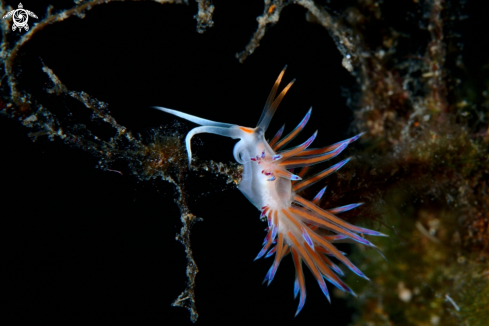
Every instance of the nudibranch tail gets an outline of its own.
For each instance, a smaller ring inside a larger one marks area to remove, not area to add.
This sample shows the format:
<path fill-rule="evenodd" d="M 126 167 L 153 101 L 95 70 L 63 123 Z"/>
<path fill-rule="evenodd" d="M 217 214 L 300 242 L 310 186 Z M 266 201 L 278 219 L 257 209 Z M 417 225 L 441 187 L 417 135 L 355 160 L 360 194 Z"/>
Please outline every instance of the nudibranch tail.
<path fill-rule="evenodd" d="M 378 250 L 378 248 L 363 236 L 385 236 L 384 234 L 348 223 L 336 215 L 353 209 L 363 204 L 357 203 L 329 209 L 322 209 L 318 205 L 326 190 L 326 186 L 310 201 L 297 194 L 333 173 L 345 165 L 351 158 L 345 159 L 322 171 L 308 178 L 304 178 L 310 166 L 335 158 L 350 144 L 359 138 L 361 134 L 323 148 L 308 148 L 316 138 L 317 131 L 302 144 L 286 150 L 281 150 L 302 131 L 311 117 L 311 108 L 300 123 L 286 136 L 282 138 L 284 125 L 268 143 L 264 135 L 277 108 L 294 81 L 290 82 L 276 97 L 280 83 L 285 71 L 285 67 L 275 82 L 266 103 L 256 128 L 245 127 L 203 119 L 177 111 L 163 108 L 158 109 L 201 125 L 191 130 L 187 136 L 186 141 L 190 167 L 191 156 L 190 139 L 197 133 L 212 133 L 238 139 L 233 151 L 235 159 L 243 165 L 242 179 L 237 188 L 260 210 L 260 218 L 268 222 L 267 233 L 261 249 L 255 259 L 276 256 L 263 282 L 271 283 L 283 258 L 290 253 L 294 263 L 296 274 L 294 285 L 294 297 L 300 294 L 296 316 L 304 306 L 306 297 L 305 280 L 302 266 L 303 262 L 312 273 L 327 299 L 331 300 L 325 280 L 344 292 L 356 295 L 341 279 L 344 273 L 329 257 L 335 258 L 360 277 L 369 280 L 334 244 L 338 242 L 356 242 Z M 303 168 L 295 175 L 294 168 Z"/>

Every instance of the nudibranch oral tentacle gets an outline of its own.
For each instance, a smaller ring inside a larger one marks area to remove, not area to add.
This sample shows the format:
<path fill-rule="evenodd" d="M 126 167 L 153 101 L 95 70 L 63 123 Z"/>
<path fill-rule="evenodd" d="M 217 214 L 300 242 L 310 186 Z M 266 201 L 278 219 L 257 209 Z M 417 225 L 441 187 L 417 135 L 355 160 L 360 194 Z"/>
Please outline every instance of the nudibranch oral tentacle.
<path fill-rule="evenodd" d="M 298 135 L 304 128 L 311 116 L 311 108 L 293 131 L 281 139 L 284 129 L 284 125 L 268 143 L 265 138 L 265 133 L 278 106 L 294 82 L 290 82 L 276 97 L 279 85 L 285 72 L 285 67 L 275 82 L 256 127 L 252 128 L 208 120 L 166 108 L 156 107 L 156 109 L 172 114 L 200 125 L 189 132 L 186 138 L 186 143 L 190 168 L 192 156 L 190 141 L 195 134 L 204 133 L 211 133 L 238 139 L 233 151 L 234 158 L 243 166 L 242 180 L 237 187 L 261 213 L 260 218 L 268 222 L 267 232 L 262 248 L 255 259 L 276 255 L 264 281 L 269 284 L 273 279 L 282 259 L 291 252 L 296 272 L 294 287 L 294 298 L 300 293 L 299 305 L 296 314 L 300 312 L 304 305 L 306 297 L 305 280 L 302 268 L 302 262 L 311 271 L 327 299 L 330 299 L 325 279 L 342 291 L 356 295 L 338 276 L 343 276 L 343 271 L 330 260 L 328 256 L 334 257 L 360 277 L 368 279 L 347 257 L 332 244 L 336 242 L 357 242 L 377 250 L 379 249 L 362 235 L 386 236 L 382 233 L 350 224 L 335 215 L 355 208 L 363 204 L 358 203 L 325 210 L 317 206 L 327 187 L 325 187 L 310 201 L 296 194 L 338 170 L 348 162 L 350 157 L 307 179 L 303 179 L 308 167 L 336 157 L 351 143 L 359 138 L 362 134 L 323 148 L 308 149 L 316 137 L 317 130 L 304 144 L 276 153 Z M 293 168 L 302 167 L 298 174 L 294 174 Z"/>

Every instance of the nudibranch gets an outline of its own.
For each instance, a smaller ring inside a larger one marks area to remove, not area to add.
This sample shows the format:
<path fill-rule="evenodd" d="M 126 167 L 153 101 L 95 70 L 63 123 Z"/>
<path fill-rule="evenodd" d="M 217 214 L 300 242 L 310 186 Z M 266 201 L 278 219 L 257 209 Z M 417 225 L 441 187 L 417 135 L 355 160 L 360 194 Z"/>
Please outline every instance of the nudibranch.
<path fill-rule="evenodd" d="M 242 180 L 237 187 L 261 213 L 259 217 L 268 221 L 267 233 L 261 250 L 255 260 L 264 256 L 269 257 L 275 254 L 275 259 L 265 278 L 269 285 L 272 281 L 282 258 L 290 253 L 294 262 L 296 273 L 294 288 L 294 297 L 301 293 L 296 316 L 304 306 L 306 297 L 305 280 L 302 268 L 302 261 L 308 267 L 316 279 L 325 296 L 331 301 L 324 279 L 328 281 L 341 290 L 356 295 L 339 277 L 344 273 L 329 257 L 334 257 L 359 276 L 368 279 L 333 243 L 353 241 L 369 247 L 377 248 L 361 235 L 386 236 L 382 233 L 352 225 L 335 215 L 358 207 L 360 203 L 324 210 L 317 205 L 325 191 L 325 187 L 310 201 L 297 194 L 336 171 L 348 162 L 348 158 L 305 180 L 302 179 L 309 166 L 323 162 L 336 157 L 351 143 L 359 138 L 361 134 L 329 146 L 317 149 L 307 149 L 317 136 L 317 131 L 303 144 L 286 150 L 282 150 L 305 126 L 311 115 L 311 108 L 295 129 L 282 139 L 283 126 L 268 143 L 265 138 L 265 133 L 278 106 L 295 80 L 291 81 L 276 98 L 277 91 L 285 71 L 284 67 L 272 88 L 256 128 L 251 128 L 208 120 L 170 109 L 159 107 L 155 108 L 195 123 L 201 126 L 191 130 L 186 137 L 189 167 L 192 159 L 191 138 L 198 133 L 211 133 L 238 139 L 233 152 L 236 161 L 243 165 Z M 293 173 L 294 168 L 302 168 L 298 174 Z"/>

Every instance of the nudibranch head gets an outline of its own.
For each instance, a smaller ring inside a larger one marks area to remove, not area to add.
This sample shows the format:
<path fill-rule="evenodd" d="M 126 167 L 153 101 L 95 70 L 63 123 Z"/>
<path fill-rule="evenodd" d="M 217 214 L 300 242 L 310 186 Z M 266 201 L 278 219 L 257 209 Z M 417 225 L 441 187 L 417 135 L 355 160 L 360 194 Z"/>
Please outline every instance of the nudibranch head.
<path fill-rule="evenodd" d="M 186 138 L 186 143 L 190 167 L 191 161 L 190 139 L 197 133 L 212 133 L 240 140 L 234 146 L 233 154 L 237 162 L 243 165 L 242 181 L 237 187 L 260 212 L 260 217 L 268 222 L 267 233 L 261 250 L 255 259 L 275 255 L 275 259 L 265 278 L 268 283 L 272 281 L 282 258 L 290 253 L 294 262 L 296 273 L 294 288 L 294 296 L 300 295 L 299 305 L 296 315 L 300 312 L 305 303 L 306 293 L 304 275 L 302 269 L 303 262 L 311 270 L 324 294 L 330 300 L 325 279 L 341 290 L 356 295 L 340 278 L 344 272 L 328 257 L 334 257 L 359 276 L 368 279 L 365 275 L 344 256 L 333 244 L 342 241 L 354 241 L 369 247 L 377 248 L 362 235 L 385 236 L 383 233 L 351 225 L 335 215 L 350 210 L 362 204 L 358 203 L 325 210 L 316 205 L 327 189 L 324 188 L 310 201 L 299 196 L 300 192 L 338 170 L 350 160 L 348 158 L 307 179 L 302 180 L 309 166 L 329 160 L 337 156 L 351 143 L 359 138 L 361 134 L 329 146 L 316 149 L 308 149 L 316 137 L 317 131 L 301 145 L 286 150 L 282 149 L 300 133 L 310 119 L 311 108 L 297 127 L 283 138 L 283 126 L 269 142 L 265 139 L 265 133 L 278 106 L 294 82 L 292 81 L 276 96 L 278 88 L 285 71 L 285 67 L 277 79 L 267 100 L 263 111 L 256 127 L 252 128 L 207 120 L 170 109 L 155 107 L 160 110 L 188 120 L 200 125 L 189 132 Z M 297 174 L 293 170 L 297 168 L 301 168 Z"/>

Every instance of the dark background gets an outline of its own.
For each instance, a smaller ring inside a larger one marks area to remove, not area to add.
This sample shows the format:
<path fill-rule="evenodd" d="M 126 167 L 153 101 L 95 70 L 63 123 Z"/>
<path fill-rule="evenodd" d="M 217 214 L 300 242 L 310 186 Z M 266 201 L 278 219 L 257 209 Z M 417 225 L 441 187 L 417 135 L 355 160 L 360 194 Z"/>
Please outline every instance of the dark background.
<path fill-rule="evenodd" d="M 316 146 L 327 145 L 353 135 L 349 127 L 354 115 L 346 103 L 356 91 L 353 77 L 340 65 L 342 58 L 326 30 L 305 20 L 306 9 L 292 5 L 285 9 L 278 25 L 269 29 L 256 52 L 241 65 L 234 55 L 243 50 L 257 27 L 256 17 L 262 14 L 264 4 L 259 1 L 215 1 L 214 26 L 203 34 L 196 33 L 196 5 L 164 5 L 148 2 L 113 3 L 92 8 L 83 20 L 74 17 L 44 29 L 22 48 L 18 60 L 22 65 L 22 85 L 50 108 L 71 104 L 68 99 L 45 96 L 46 78 L 41 69 L 41 58 L 70 90 L 83 91 L 109 104 L 109 110 L 118 122 L 134 132 L 144 135 L 152 128 L 171 123 L 175 117 L 147 108 L 152 105 L 160 105 L 213 120 L 255 127 L 273 82 L 285 64 L 289 66 L 282 84 L 297 78 L 271 123 L 268 138 L 285 122 L 287 132 L 296 126 L 312 105 L 312 118 L 304 132 L 295 143 L 302 142 L 319 128 Z M 2 314 L 8 325 L 39 324 L 61 325 L 86 324 L 108 324 L 177 325 L 190 324 L 188 311 L 170 305 L 184 289 L 186 281 L 184 247 L 174 239 L 181 226 L 172 186 L 162 181 L 140 182 L 121 161 L 112 168 L 122 171 L 124 176 L 95 169 L 98 159 L 76 148 L 70 148 L 58 140 L 52 142 L 42 137 L 33 143 L 27 136 L 28 130 L 18 122 L 1 116 L 1 242 L 3 282 L 0 291 L 7 301 Z M 221 191 L 226 187 L 224 180 L 207 176 L 190 183 L 190 206 L 194 214 L 205 219 L 192 230 L 192 247 L 198 268 L 196 295 L 200 325 L 268 324 L 301 324 L 319 322 L 330 325 L 346 325 L 354 312 L 344 300 L 333 297 L 330 305 L 308 271 L 306 277 L 308 295 L 304 309 L 298 317 L 293 318 L 299 300 L 293 300 L 294 269 L 290 257 L 284 259 L 273 282 L 268 288 L 261 284 L 271 264 L 271 259 L 253 262 L 265 235 L 265 224 L 259 221 L 259 213 L 238 190 Z M 473 4 L 464 9 L 471 18 L 456 26 L 464 38 L 465 61 L 487 60 L 473 31 L 481 32 L 485 26 L 482 9 Z M 199 135 L 203 143 L 196 153 L 200 158 L 226 162 L 232 160 L 233 140 L 213 135 Z M 71 8 L 72 1 L 22 1 L 24 7 L 43 17 L 48 3 L 58 8 Z M 408 15 L 398 13 L 396 8 L 386 7 L 394 17 L 403 17 L 406 29 L 413 25 Z M 88 129 L 110 135 L 110 126 L 100 125 Z M 17 1 L 5 1 L 16 9 Z M 31 26 L 37 21 L 29 18 Z"/>

